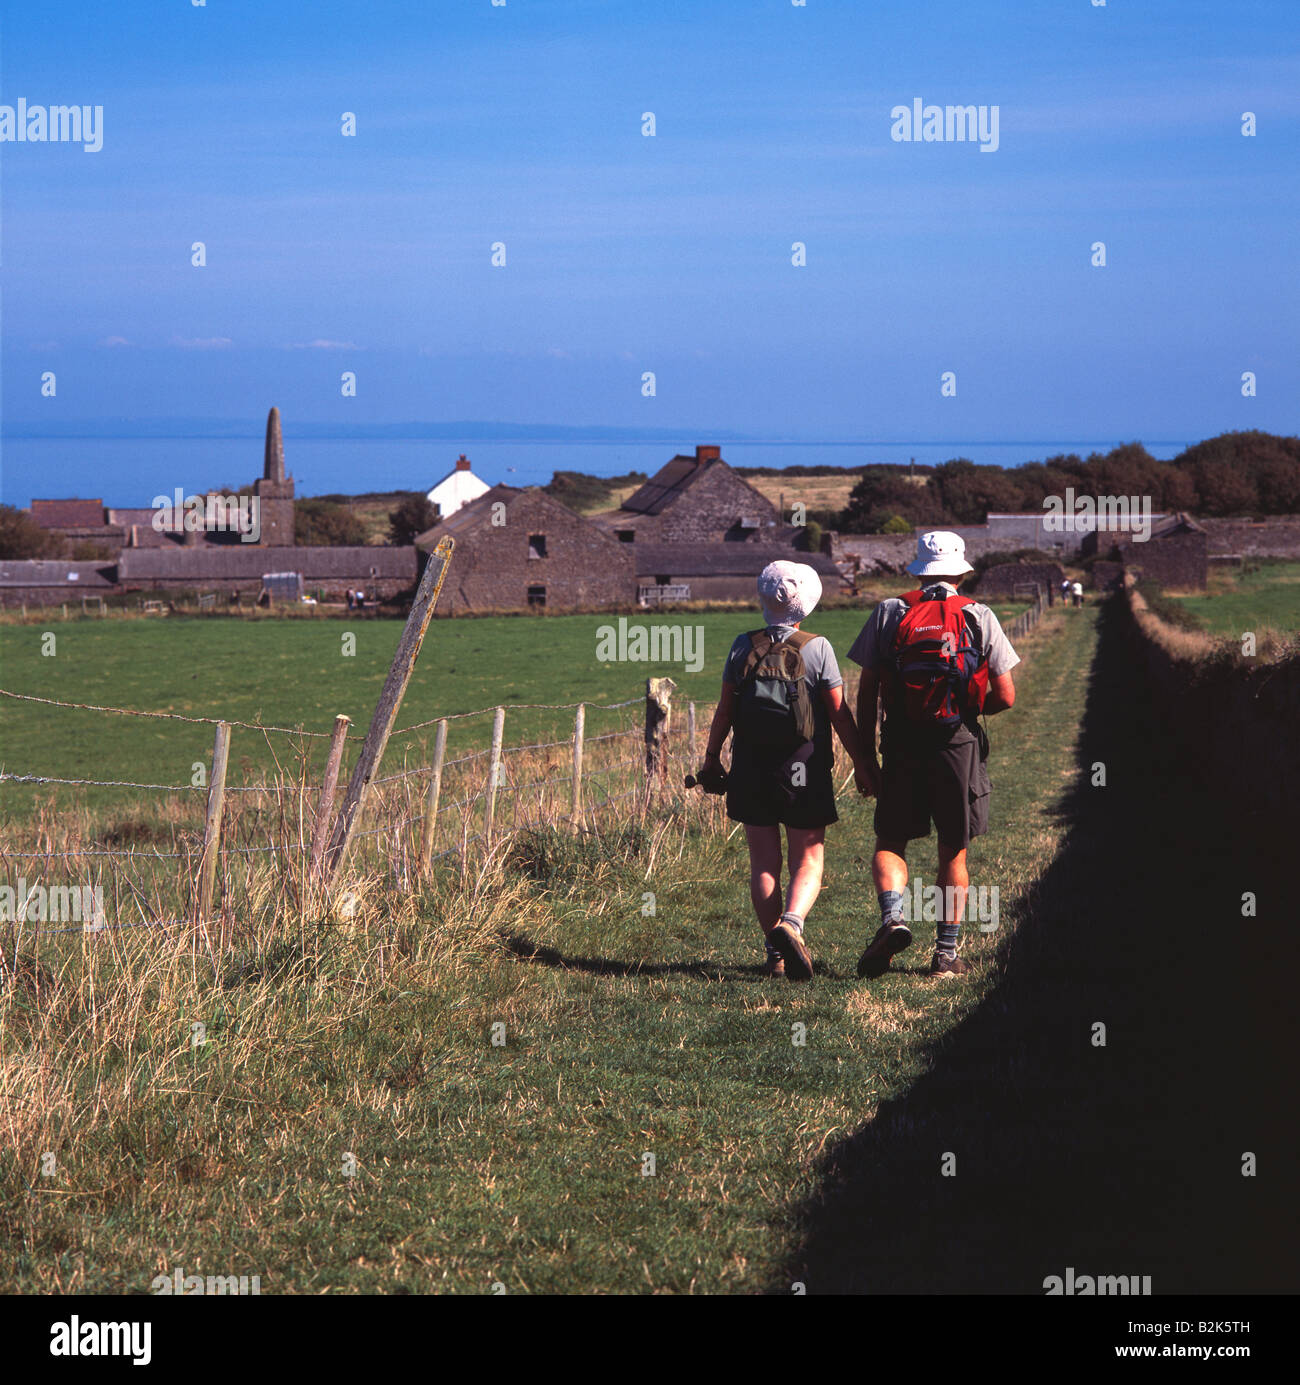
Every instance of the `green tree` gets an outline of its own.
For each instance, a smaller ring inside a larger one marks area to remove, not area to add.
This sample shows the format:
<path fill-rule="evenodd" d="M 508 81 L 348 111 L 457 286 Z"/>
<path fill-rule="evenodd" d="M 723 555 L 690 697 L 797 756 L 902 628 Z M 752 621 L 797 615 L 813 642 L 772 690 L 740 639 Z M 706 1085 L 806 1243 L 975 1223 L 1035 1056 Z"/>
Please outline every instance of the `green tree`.
<path fill-rule="evenodd" d="M 65 551 L 65 542 L 62 536 L 44 530 L 27 513 L 12 506 L 0 504 L 0 559 L 17 560 L 59 557 Z"/>
<path fill-rule="evenodd" d="M 396 546 L 406 546 L 437 523 L 440 514 L 439 507 L 431 502 L 424 495 L 416 493 L 406 498 L 389 515 L 389 543 Z"/>
<path fill-rule="evenodd" d="M 364 546 L 366 542 L 366 528 L 347 506 L 314 499 L 298 501 L 295 506 L 295 543 L 306 546 Z"/>

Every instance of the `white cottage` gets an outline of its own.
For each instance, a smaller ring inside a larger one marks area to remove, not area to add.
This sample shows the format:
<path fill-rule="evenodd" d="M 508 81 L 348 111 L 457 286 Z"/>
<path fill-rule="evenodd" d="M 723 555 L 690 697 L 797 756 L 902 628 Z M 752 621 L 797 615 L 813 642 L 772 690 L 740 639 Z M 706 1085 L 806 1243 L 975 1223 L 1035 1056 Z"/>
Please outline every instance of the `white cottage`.
<path fill-rule="evenodd" d="M 440 517 L 445 519 L 469 503 L 488 491 L 490 487 L 472 472 L 471 461 L 462 453 L 457 459 L 455 469 L 442 478 L 427 494 L 427 499 L 439 507 Z"/>

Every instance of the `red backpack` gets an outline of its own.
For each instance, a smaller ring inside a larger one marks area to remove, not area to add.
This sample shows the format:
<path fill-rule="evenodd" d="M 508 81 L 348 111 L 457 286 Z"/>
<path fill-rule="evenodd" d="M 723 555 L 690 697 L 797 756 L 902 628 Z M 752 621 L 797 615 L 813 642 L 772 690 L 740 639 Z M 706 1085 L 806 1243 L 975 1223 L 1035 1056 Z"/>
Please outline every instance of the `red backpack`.
<path fill-rule="evenodd" d="M 959 594 L 927 598 L 920 589 L 901 596 L 907 607 L 895 633 L 892 650 L 893 707 L 900 708 L 906 721 L 915 725 L 952 728 L 977 716 L 983 707 L 989 674 L 986 655 L 976 646 L 964 609 L 977 603 Z"/>

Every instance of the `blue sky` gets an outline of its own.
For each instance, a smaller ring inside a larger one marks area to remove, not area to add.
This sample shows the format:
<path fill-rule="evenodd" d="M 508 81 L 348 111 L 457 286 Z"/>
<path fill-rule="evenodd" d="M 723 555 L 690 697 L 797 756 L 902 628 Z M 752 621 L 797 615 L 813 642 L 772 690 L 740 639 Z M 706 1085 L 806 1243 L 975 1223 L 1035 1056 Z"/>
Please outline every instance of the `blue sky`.
<path fill-rule="evenodd" d="M 287 419 L 343 424 L 462 419 L 658 428 L 814 439 L 1198 437 L 1241 426 L 1295 433 L 1299 424 L 1300 3 L 1205 0 L 1064 0 L 969 4 L 846 0 L 656 3 L 544 0 L 180 5 L 118 0 L 113 5 L 7 6 L 0 30 L 0 103 L 103 105 L 104 148 L 0 143 L 3 418 L 7 430 L 57 429 L 85 419 L 232 418 L 258 426 L 273 402 Z M 1001 147 L 891 141 L 891 107 L 923 101 L 999 106 Z M 957 397 L 940 397 L 941 371 L 957 372 Z M 1258 373 L 1258 398 L 1240 397 L 1245 370 Z M 342 371 L 357 372 L 357 397 L 340 396 Z M 57 373 L 57 398 L 39 396 L 45 370 Z M 1107 268 L 1088 263 L 1095 240 L 1107 243 Z M 207 244 L 207 267 L 190 266 L 193 241 Z M 492 242 L 506 242 L 506 268 L 490 265 Z M 342 112 L 356 112 L 357 136 L 340 135 Z M 657 396 L 642 397 L 641 372 L 655 371 Z M 807 244 L 807 267 L 790 265 L 794 241 Z M 1254 139 L 1240 133 L 1246 110 L 1259 119 Z M 655 112 L 657 134 L 641 135 L 642 112 Z"/>

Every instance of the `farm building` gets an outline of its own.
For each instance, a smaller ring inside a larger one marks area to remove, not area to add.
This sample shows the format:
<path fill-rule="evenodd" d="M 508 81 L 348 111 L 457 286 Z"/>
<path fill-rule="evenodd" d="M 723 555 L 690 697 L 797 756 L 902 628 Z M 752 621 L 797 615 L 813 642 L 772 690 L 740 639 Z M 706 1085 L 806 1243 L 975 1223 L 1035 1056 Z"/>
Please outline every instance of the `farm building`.
<path fill-rule="evenodd" d="M 1207 584 L 1208 534 L 1204 527 L 1185 513 L 1181 512 L 1153 526 L 1148 540 L 1124 539 L 1118 545 L 1120 558 L 1126 569 L 1139 579 L 1153 580 L 1170 589 L 1204 590 Z"/>
<path fill-rule="evenodd" d="M 761 493 L 737 475 L 721 457 L 719 446 L 696 446 L 695 455 L 677 455 L 623 502 L 620 509 L 592 516 L 595 523 L 623 543 L 658 543 L 769 542 L 786 536 L 778 510 Z"/>
<path fill-rule="evenodd" d="M 125 549 L 119 556 L 116 571 L 118 587 L 124 591 L 169 591 L 194 590 L 259 595 L 267 573 L 299 573 L 307 592 L 321 591 L 326 600 L 343 600 L 348 589 L 361 588 L 370 599 L 388 600 L 412 589 L 418 578 L 418 560 L 414 547 L 344 547 L 308 546 L 265 548 L 259 545 L 228 544 L 187 547 Z"/>
<path fill-rule="evenodd" d="M 458 544 L 438 610 L 458 614 L 540 607 L 551 609 L 598 608 L 631 603 L 634 579 L 631 551 L 593 522 L 576 514 L 538 488 L 522 489 L 498 484 L 417 538 L 416 546 L 427 553 L 447 534 Z"/>
<path fill-rule="evenodd" d="M 454 469 L 448 473 L 427 492 L 428 501 L 437 506 L 441 518 L 448 518 L 464 506 L 487 492 L 489 486 L 473 473 L 471 461 L 462 453 L 457 459 Z"/>
<path fill-rule="evenodd" d="M 29 606 L 49 606 L 80 602 L 83 597 L 106 597 L 116 590 L 113 564 L 99 561 L 31 560 L 1 560 L 0 565 L 0 605 L 8 607 Z"/>
<path fill-rule="evenodd" d="M 1023 589 L 1035 584 L 1043 589 L 1050 603 L 1055 601 L 1065 576 L 1064 570 L 1060 564 L 1053 562 L 1033 563 L 1025 561 L 997 564 L 989 567 L 980 575 L 977 589 L 980 597 L 1014 597 L 1026 594 Z"/>
<path fill-rule="evenodd" d="M 631 551 L 635 561 L 637 604 L 654 605 L 675 601 L 731 601 L 756 602 L 756 577 L 769 562 L 782 559 L 805 563 L 819 573 L 826 593 L 839 592 L 844 585 L 834 561 L 822 553 L 811 554 L 772 544 L 715 542 L 707 543 L 637 543 Z"/>

